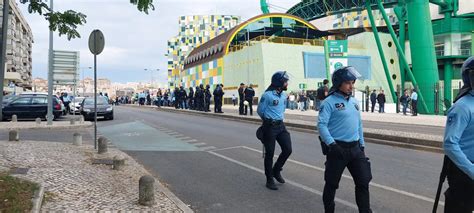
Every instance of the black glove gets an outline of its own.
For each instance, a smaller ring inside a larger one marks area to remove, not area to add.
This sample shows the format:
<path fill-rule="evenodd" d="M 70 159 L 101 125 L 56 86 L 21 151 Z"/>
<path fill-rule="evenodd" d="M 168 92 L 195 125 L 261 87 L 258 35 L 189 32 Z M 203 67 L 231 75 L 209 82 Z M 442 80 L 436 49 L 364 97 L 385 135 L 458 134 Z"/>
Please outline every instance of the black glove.
<path fill-rule="evenodd" d="M 336 156 L 341 159 L 343 158 L 344 149 L 342 147 L 335 143 L 333 143 L 329 145 L 330 149 L 330 153 L 335 154 L 335 156 Z"/>
<path fill-rule="evenodd" d="M 360 147 L 361 151 L 365 153 L 364 150 L 365 152 L 365 147 L 361 146 Z"/>

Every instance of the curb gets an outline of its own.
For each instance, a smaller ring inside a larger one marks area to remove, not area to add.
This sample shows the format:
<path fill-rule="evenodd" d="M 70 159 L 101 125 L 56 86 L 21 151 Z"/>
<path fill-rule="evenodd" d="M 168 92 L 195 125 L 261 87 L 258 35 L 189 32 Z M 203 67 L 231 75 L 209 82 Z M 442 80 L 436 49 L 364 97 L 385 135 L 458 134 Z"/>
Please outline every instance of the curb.
<path fill-rule="evenodd" d="M 155 183 L 157 183 L 157 186 L 161 192 L 163 192 L 171 201 L 177 205 L 177 207 L 181 209 L 184 213 L 194 213 L 194 211 L 186 204 L 180 199 L 172 192 L 162 184 L 159 180 L 155 178 Z"/>
<path fill-rule="evenodd" d="M 70 125 L 58 126 L 40 126 L 22 127 L 20 126 L 16 127 L 12 127 L 0 128 L 0 130 L 24 130 L 43 129 L 51 130 L 58 129 L 70 129 L 83 128 L 87 128 L 95 126 L 91 123 L 89 124 Z"/>
<path fill-rule="evenodd" d="M 33 206 L 32 210 L 30 211 L 33 213 L 39 213 L 41 210 L 42 203 L 44 195 L 44 188 L 42 184 L 38 184 L 40 185 L 40 188 L 37 190 L 36 191 L 34 196 L 32 200 Z"/>
<path fill-rule="evenodd" d="M 425 139 L 406 137 L 397 136 L 380 134 L 367 132 L 364 132 L 364 137 L 368 138 L 368 142 L 370 142 L 394 146 L 406 148 L 411 148 L 428 151 L 438 152 L 442 152 L 442 143 L 439 141 Z M 204 116 L 213 117 L 218 117 L 222 119 L 240 121 L 254 123 L 259 123 L 262 121 L 260 119 L 256 118 L 241 116 L 222 114 L 218 114 L 202 112 L 194 111 L 188 111 L 165 108 L 149 107 L 145 107 L 149 109 L 154 109 L 158 111 L 172 112 L 175 113 L 188 114 Z M 302 124 L 286 122 L 285 125 L 290 128 L 299 131 L 313 133 L 317 132 L 315 125 Z M 125 105 L 128 107 L 141 108 L 145 108 L 140 106 L 130 105 Z"/>

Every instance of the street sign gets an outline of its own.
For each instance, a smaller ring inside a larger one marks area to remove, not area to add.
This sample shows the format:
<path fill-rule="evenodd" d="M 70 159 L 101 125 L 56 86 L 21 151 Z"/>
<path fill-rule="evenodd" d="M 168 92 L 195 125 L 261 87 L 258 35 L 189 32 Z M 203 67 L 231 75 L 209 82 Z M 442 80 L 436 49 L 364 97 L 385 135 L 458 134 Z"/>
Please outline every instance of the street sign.
<path fill-rule="evenodd" d="M 306 89 L 307 88 L 307 84 L 303 83 L 300 83 L 299 85 L 299 89 Z"/>
<path fill-rule="evenodd" d="M 76 51 L 71 51 L 53 50 L 53 85 L 71 85 L 76 83 L 74 82 L 78 82 L 79 78 L 78 72 L 80 68 L 80 52 Z"/>
<path fill-rule="evenodd" d="M 346 40 L 330 40 L 329 39 L 328 44 L 329 53 L 347 53 L 348 51 L 348 41 Z"/>
<path fill-rule="evenodd" d="M 335 70 L 339 68 L 344 66 L 348 66 L 348 59 L 346 58 L 330 58 L 329 61 L 330 69 L 330 73 L 333 74 Z"/>
<path fill-rule="evenodd" d="M 97 55 L 99 55 L 103 50 L 105 46 L 105 39 L 103 33 L 99 30 L 95 29 L 90 35 L 89 40 L 89 48 L 92 54 Z"/>

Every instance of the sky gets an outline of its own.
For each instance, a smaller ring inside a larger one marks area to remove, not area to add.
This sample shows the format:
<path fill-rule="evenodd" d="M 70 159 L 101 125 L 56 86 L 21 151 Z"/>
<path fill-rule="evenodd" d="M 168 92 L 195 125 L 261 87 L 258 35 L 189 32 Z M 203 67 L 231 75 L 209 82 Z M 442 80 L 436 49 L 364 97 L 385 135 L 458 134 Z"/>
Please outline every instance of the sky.
<path fill-rule="evenodd" d="M 54 33 L 54 50 L 80 51 L 81 71 L 84 71 L 86 77 L 93 77 L 93 71 L 87 67 L 93 67 L 93 57 L 88 48 L 88 38 L 93 29 L 99 29 L 104 33 L 105 41 L 105 49 L 97 58 L 97 72 L 99 78 L 107 78 L 114 82 L 124 83 L 129 82 L 150 82 L 153 76 L 154 82 L 167 83 L 167 59 L 166 55 L 168 39 L 178 34 L 178 17 L 185 15 L 236 15 L 241 17 L 243 21 L 261 13 L 259 0 L 154 0 L 156 10 L 151 12 L 147 15 L 138 11 L 134 5 L 130 4 L 130 0 L 54 0 L 54 11 L 64 11 L 70 9 L 84 13 L 87 17 L 87 24 L 77 27 L 81 37 L 69 41 L 65 36 L 59 37 L 58 33 Z M 32 30 L 34 39 L 33 50 L 33 77 L 47 78 L 47 68 L 49 37 L 48 23 L 43 17 L 37 14 L 28 14 L 26 5 L 18 4 Z M 301 0 L 269 0 L 269 4 L 278 6 L 270 8 L 270 12 L 285 12 L 283 8 L 288 9 Z M 144 69 L 152 70 L 154 71 L 145 71 Z"/>

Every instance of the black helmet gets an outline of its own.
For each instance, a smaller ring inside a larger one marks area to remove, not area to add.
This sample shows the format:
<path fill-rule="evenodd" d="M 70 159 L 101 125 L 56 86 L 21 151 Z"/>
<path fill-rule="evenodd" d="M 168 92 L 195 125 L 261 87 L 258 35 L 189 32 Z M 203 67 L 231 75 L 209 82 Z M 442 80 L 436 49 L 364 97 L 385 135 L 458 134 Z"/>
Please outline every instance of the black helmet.
<path fill-rule="evenodd" d="M 289 77 L 286 71 L 279 71 L 275 73 L 274 73 L 272 77 L 271 83 L 273 87 L 279 88 L 283 87 L 285 82 L 289 81 Z"/>
<path fill-rule="evenodd" d="M 207 83 L 206 88 L 209 89 L 210 87 L 209 83 L 208 85 Z"/>
<path fill-rule="evenodd" d="M 467 85 L 471 87 L 471 89 L 474 89 L 474 56 L 472 56 L 466 60 L 463 64 L 461 70 L 462 74 L 462 78 L 464 85 Z"/>
<path fill-rule="evenodd" d="M 472 90 L 474 89 L 474 56 L 472 56 L 466 60 L 463 64 L 461 69 L 462 75 L 462 79 L 464 84 L 455 100 L 453 101 L 455 102 L 462 97 L 467 94 Z"/>
<path fill-rule="evenodd" d="M 333 73 L 332 80 L 333 85 L 332 88 L 333 91 L 337 91 L 342 84 L 343 82 L 350 81 L 354 81 L 361 77 L 360 73 L 353 67 L 351 66 L 345 66 L 339 68 Z"/>

